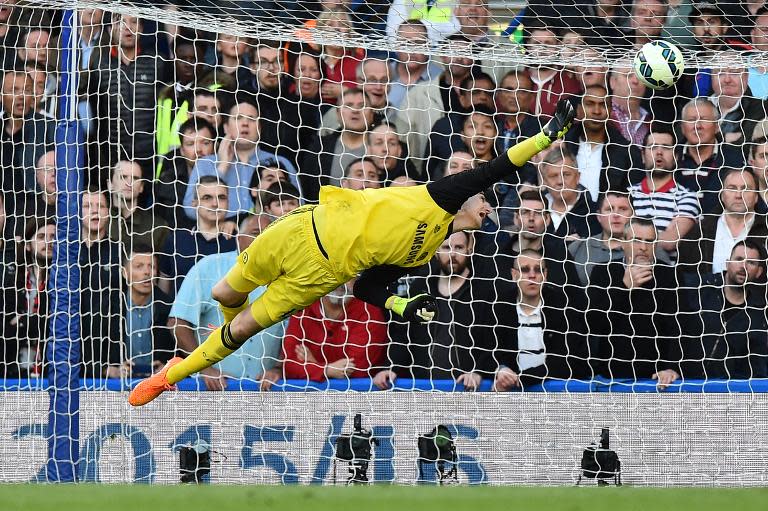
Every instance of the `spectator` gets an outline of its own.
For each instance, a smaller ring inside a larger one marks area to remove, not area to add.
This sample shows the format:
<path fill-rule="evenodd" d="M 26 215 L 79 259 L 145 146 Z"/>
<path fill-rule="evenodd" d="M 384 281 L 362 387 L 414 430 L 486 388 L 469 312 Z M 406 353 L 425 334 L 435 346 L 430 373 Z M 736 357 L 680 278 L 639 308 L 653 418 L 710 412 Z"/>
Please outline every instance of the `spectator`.
<path fill-rule="evenodd" d="M 151 174 L 149 158 L 155 155 L 154 130 L 156 123 L 154 106 L 157 98 L 158 84 L 164 81 L 157 56 L 141 51 L 138 41 L 143 29 L 142 20 L 135 16 L 114 15 L 111 28 L 111 46 L 98 47 L 93 50 L 88 74 L 80 81 L 89 99 L 95 127 L 90 131 L 94 144 L 90 165 L 96 167 L 111 167 L 118 159 L 127 158 L 141 163 L 147 178 Z M 91 184 L 98 185 L 107 180 L 108 176 L 91 176 Z"/>
<path fill-rule="evenodd" d="M 474 160 L 478 162 L 485 162 L 490 161 L 497 156 L 498 152 L 495 146 L 495 141 L 498 134 L 498 128 L 494 121 L 492 113 L 481 108 L 471 114 L 465 119 L 461 136 L 462 143 L 469 151 L 473 156 Z"/>
<path fill-rule="evenodd" d="M 759 187 L 759 194 L 758 203 L 756 207 L 756 212 L 760 214 L 768 214 L 768 139 L 762 135 L 755 137 L 753 134 L 753 139 L 750 145 L 748 163 L 758 179 Z"/>
<path fill-rule="evenodd" d="M 755 24 L 751 31 L 751 44 L 755 51 L 764 54 L 768 51 L 768 6 L 764 6 L 757 11 L 755 18 Z M 749 69 L 748 85 L 754 96 L 763 100 L 768 100 L 768 67 L 757 65 L 751 65 Z"/>
<path fill-rule="evenodd" d="M 241 224 L 237 236 L 236 249 L 204 257 L 190 269 L 188 276 L 181 285 L 170 312 L 169 325 L 173 330 L 179 351 L 190 354 L 208 335 L 215 326 L 223 323 L 223 317 L 217 303 L 211 298 L 213 286 L 233 267 L 239 255 L 270 224 L 270 218 L 266 215 L 247 216 Z M 248 339 L 237 352 L 218 364 L 201 372 L 208 390 L 224 390 L 228 385 L 225 377 L 255 379 L 277 363 L 284 331 L 284 323 L 278 323 Z M 260 286 L 249 294 L 249 301 L 253 303 L 266 289 Z"/>
<path fill-rule="evenodd" d="M 688 305 L 689 319 L 685 321 L 687 337 L 684 344 L 684 363 L 682 367 L 684 377 L 696 379 L 743 379 L 768 377 L 768 323 L 766 319 L 765 284 L 766 257 L 763 245 L 747 238 L 735 245 L 727 261 L 725 272 L 704 278 L 701 286 L 690 293 L 691 299 Z"/>
<path fill-rule="evenodd" d="M 514 257 L 524 249 L 543 250 L 543 239 L 551 220 L 546 201 L 540 192 L 529 190 L 519 193 L 519 206 L 515 212 L 513 226 L 501 226 L 516 233 L 504 253 Z"/>
<path fill-rule="evenodd" d="M 756 214 L 755 209 L 758 198 L 758 190 L 757 179 L 752 172 L 746 169 L 730 169 L 723 176 L 723 190 L 719 193 L 724 211 L 719 215 L 705 215 L 700 224 L 697 224 L 679 244 L 679 253 L 678 268 L 684 272 L 697 272 L 701 275 L 722 273 L 726 268 L 726 262 L 736 244 L 748 237 L 763 238 L 768 237 L 768 229 L 765 216 Z"/>
<path fill-rule="evenodd" d="M 38 159 L 35 172 L 36 176 L 37 190 L 36 196 L 37 196 L 36 206 L 34 210 L 35 215 L 45 217 L 54 216 L 55 212 L 57 195 L 56 184 L 56 158 L 55 151 L 48 151 Z"/>
<path fill-rule="evenodd" d="M 19 246 L 5 240 L 0 240 L 0 255 L 3 265 L 0 281 L 3 286 L 3 304 L 0 322 L 0 333 L 2 337 L 0 353 L 0 372 L 3 378 L 14 378 L 40 375 L 40 363 L 48 330 L 49 318 L 48 274 L 53 254 L 53 246 L 55 235 L 55 220 L 50 217 L 34 217 L 29 220 L 25 229 L 23 244 Z M 2 228 L 3 216 L 0 210 L 0 229 Z"/>
<path fill-rule="evenodd" d="M 718 196 L 722 188 L 721 174 L 724 168 L 743 168 L 744 160 L 741 151 L 727 144 L 723 144 L 719 129 L 720 113 L 712 102 L 703 98 L 697 98 L 686 104 L 681 113 L 682 121 L 682 132 L 686 142 L 682 155 L 678 157 L 678 182 L 690 190 L 699 192 L 702 213 L 707 214 L 715 212 L 719 209 Z"/>
<path fill-rule="evenodd" d="M 237 102 L 229 111 L 230 116 L 225 126 L 225 138 L 220 142 L 217 154 L 199 158 L 191 173 L 184 199 L 185 212 L 190 219 L 195 217 L 195 208 L 191 206 L 195 195 L 197 182 L 205 176 L 218 176 L 223 180 L 223 184 L 230 188 L 231 199 L 227 216 L 233 216 L 239 213 L 250 211 L 253 206 L 249 187 L 255 167 L 259 166 L 266 160 L 276 160 L 290 172 L 291 181 L 297 185 L 295 168 L 287 159 L 260 149 L 260 131 L 259 112 L 256 106 L 249 102 Z"/>
<path fill-rule="evenodd" d="M 289 89 L 291 93 L 298 97 L 300 101 L 320 106 L 320 85 L 322 76 L 320 68 L 320 62 L 315 54 L 307 52 L 300 52 L 297 56 L 295 60 L 292 72 L 293 82 Z M 319 127 L 320 123 L 318 116 L 312 124 Z M 309 122 L 302 117 L 303 122 Z"/>
<path fill-rule="evenodd" d="M 110 44 L 110 32 L 108 28 L 108 23 L 105 23 L 105 12 L 100 9 L 87 8 L 78 10 L 79 17 L 78 22 L 79 47 L 81 50 L 80 69 L 84 71 L 89 69 L 92 61 L 92 55 L 95 49 L 101 47 L 108 47 Z"/>
<path fill-rule="evenodd" d="M 324 45 L 321 50 L 321 73 L 323 77 L 321 84 L 321 97 L 323 102 L 335 105 L 341 96 L 344 88 L 354 88 L 358 86 L 356 72 L 358 65 L 365 57 L 365 49 L 348 46 Z M 318 16 L 317 30 L 330 32 L 337 38 L 349 35 L 352 28 L 352 20 L 347 12 L 326 10 Z"/>
<path fill-rule="evenodd" d="M 337 108 L 337 113 L 341 127 L 341 131 L 316 139 L 304 153 L 301 166 L 302 172 L 302 190 L 308 200 L 317 200 L 320 186 L 326 184 L 339 185 L 345 169 L 351 162 L 364 156 L 366 151 L 365 143 L 366 133 L 373 121 L 373 112 L 365 103 L 365 99 L 362 90 L 356 88 L 345 90 L 341 99 L 341 103 Z"/>
<path fill-rule="evenodd" d="M 111 196 L 112 210 L 110 214 L 109 237 L 114 241 L 132 245 L 137 243 L 141 245 L 147 245 L 154 250 L 158 250 L 163 247 L 164 241 L 169 231 L 167 222 L 162 218 L 157 216 L 150 210 L 140 206 L 145 182 L 142 178 L 142 168 L 135 162 L 121 160 L 114 166 L 108 185 Z"/>
<path fill-rule="evenodd" d="M 630 42 L 633 47 L 639 49 L 645 44 L 652 41 L 662 39 L 661 35 L 670 9 L 670 5 L 668 0 L 649 0 L 641 2 L 633 2 L 631 9 L 631 14 L 629 23 L 630 33 Z"/>
<path fill-rule="evenodd" d="M 563 60 L 575 63 L 564 68 L 565 73 L 577 81 L 581 90 L 584 90 L 592 85 L 607 86 L 607 79 L 609 68 L 606 57 L 592 47 L 587 46 L 581 41 L 582 46 L 575 47 L 570 45 L 563 48 Z M 583 63 L 587 65 L 580 65 L 577 63 Z"/>
<path fill-rule="evenodd" d="M 624 230 L 627 223 L 634 214 L 629 194 L 622 191 L 609 191 L 601 195 L 597 215 L 597 220 L 601 227 L 601 232 L 590 237 L 575 240 L 568 246 L 569 256 L 569 262 L 572 262 L 583 286 L 591 285 L 591 274 L 596 266 L 603 265 L 613 261 L 619 261 L 623 259 L 623 248 Z"/>
<path fill-rule="evenodd" d="M 173 355 L 175 346 L 167 325 L 171 299 L 154 284 L 157 278 L 157 260 L 150 246 L 136 243 L 128 250 L 127 257 L 123 265 L 123 277 L 125 281 L 123 300 L 124 335 L 125 359 L 121 365 L 109 365 L 106 376 L 110 378 L 145 377 L 159 370 Z"/>
<path fill-rule="evenodd" d="M 406 147 L 400 139 L 395 127 L 385 122 L 370 129 L 366 135 L 366 157 L 371 159 L 378 170 L 380 179 L 388 182 L 402 175 L 415 176 L 416 172 L 412 163 L 408 158 Z"/>
<path fill-rule="evenodd" d="M 748 84 L 749 74 L 747 68 L 725 68 L 713 73 L 712 80 L 713 93 L 709 98 L 716 107 L 720 113 L 720 132 L 725 143 L 741 148 L 745 142 L 751 140 L 756 124 L 768 116 L 768 102 L 755 97 L 750 89 Z M 723 58 L 733 57 L 729 61 L 737 61 L 740 57 L 737 53 L 727 54 Z"/>
<path fill-rule="evenodd" d="M 195 89 L 204 87 L 215 88 L 214 84 L 213 73 L 206 73 L 206 65 L 203 59 L 205 49 L 196 41 L 180 37 L 175 42 L 172 75 L 174 81 L 159 93 L 156 119 L 157 123 L 156 134 L 156 154 L 162 156 L 179 148 L 182 144 L 180 128 L 190 117 L 190 109 Z M 160 159 L 156 168 L 156 174 L 163 168 L 164 160 Z"/>
<path fill-rule="evenodd" d="M 197 162 L 201 158 L 213 155 L 215 151 L 216 130 L 213 125 L 204 120 L 197 117 L 192 117 L 183 123 L 179 128 L 181 144 L 179 148 L 162 157 L 163 165 L 154 185 L 155 210 L 160 217 L 167 219 L 173 227 L 190 227 L 194 225 L 183 212 L 183 201 L 189 181 L 190 175 Z"/>
<path fill-rule="evenodd" d="M 82 194 L 82 220 L 80 256 L 80 312 L 82 347 L 83 376 L 89 378 L 106 376 L 109 365 L 122 365 L 122 343 L 120 323 L 122 319 L 120 315 L 121 308 L 120 245 L 108 238 L 109 210 L 109 200 L 106 192 L 91 189 Z"/>
<path fill-rule="evenodd" d="M 408 106 L 405 100 L 408 93 L 416 84 L 430 81 L 439 76 L 441 72 L 440 66 L 430 60 L 430 56 L 418 50 L 427 51 L 427 28 L 423 22 L 417 19 L 410 19 L 401 23 L 397 29 L 397 44 L 405 49 L 397 52 L 397 57 L 393 64 L 393 74 L 389 95 L 389 103 L 394 108 L 400 110 Z"/>
<path fill-rule="evenodd" d="M 575 300 L 556 287 L 548 285 L 546 263 L 541 252 L 526 249 L 516 257 L 512 269 L 513 284 L 505 300 L 509 310 L 502 317 L 504 331 L 501 335 L 504 346 L 495 353 L 499 366 L 495 374 L 493 389 L 497 391 L 506 391 L 516 387 L 526 388 L 549 379 L 587 378 L 589 373 L 587 365 L 588 353 L 584 316 L 568 305 Z"/>
<path fill-rule="evenodd" d="M 542 60 L 542 64 L 532 66 L 527 70 L 533 82 L 536 98 L 533 111 L 534 115 L 552 115 L 559 100 L 570 95 L 577 94 L 580 90 L 580 84 L 571 74 L 566 72 L 561 68 L 545 62 L 553 58 L 561 41 L 551 27 L 535 25 L 527 29 L 526 48 L 530 53 L 532 57 Z"/>
<path fill-rule="evenodd" d="M 229 34 L 220 33 L 217 37 L 216 44 L 216 67 L 215 69 L 217 81 L 221 75 L 231 84 L 231 88 L 235 90 L 249 90 L 252 82 L 252 76 L 249 66 L 249 49 L 250 43 L 249 39 Z"/>
<path fill-rule="evenodd" d="M 439 272 L 422 281 L 411 284 L 409 295 L 414 296 L 422 292 L 428 293 L 436 298 L 438 308 L 437 319 L 426 326 L 411 325 L 409 338 L 393 339 L 388 350 L 388 367 L 375 375 L 374 384 L 380 388 L 387 388 L 399 377 L 408 378 L 453 379 L 458 384 L 463 384 L 466 390 L 478 390 L 484 378 L 492 378 L 497 364 L 494 358 L 494 350 L 499 348 L 495 330 L 498 321 L 494 305 L 497 304 L 496 293 L 490 279 L 472 278 L 478 270 L 475 266 L 477 259 L 473 258 L 473 239 L 471 234 L 457 231 L 445 240 L 436 254 L 435 259 Z"/>
<path fill-rule="evenodd" d="M 565 139 L 570 151 L 575 155 L 581 177 L 581 184 L 589 191 L 592 201 L 597 201 L 599 194 L 611 189 L 627 189 L 628 185 L 642 179 L 642 174 L 639 170 L 641 163 L 640 153 L 621 133 L 608 122 L 611 109 L 611 99 L 607 94 L 607 88 L 594 84 L 586 89 L 577 110 L 577 117 L 580 122 L 569 131 Z"/>
<path fill-rule="evenodd" d="M 316 137 L 323 121 L 323 112 L 331 111 L 330 105 L 322 103 L 320 95 L 321 78 L 322 78 L 320 61 L 315 54 L 301 51 L 297 55 L 293 68 L 292 82 L 288 87 L 292 100 L 296 101 L 300 120 L 296 137 L 301 141 L 311 140 Z M 332 115 L 335 120 L 335 111 Z"/>
<path fill-rule="evenodd" d="M 677 145 L 676 136 L 672 130 L 661 127 L 655 127 L 646 135 L 643 145 L 643 158 L 646 174 L 642 181 L 630 187 L 630 194 L 635 214 L 639 217 L 652 219 L 658 233 L 658 246 L 672 254 L 676 254 L 678 243 L 695 225 L 701 212 L 696 194 L 677 183 L 674 177 L 676 166 L 675 154 Z"/>
<path fill-rule="evenodd" d="M 32 81 L 27 73 L 19 71 L 9 71 L 2 75 L 2 84 L 0 89 L 2 110 L 0 121 L 0 161 L 2 165 L 2 176 L 0 180 L 0 188 L 7 192 L 12 191 L 17 194 L 35 190 L 35 166 L 40 157 L 44 154 L 53 142 L 55 122 L 34 111 L 31 101 L 32 95 Z"/>
<path fill-rule="evenodd" d="M 591 353 L 599 355 L 592 360 L 597 374 L 612 379 L 655 379 L 661 391 L 679 378 L 679 364 L 681 357 L 679 341 L 680 331 L 676 316 L 678 307 L 677 282 L 672 268 L 657 262 L 655 258 L 656 230 L 652 221 L 635 217 L 626 225 L 622 261 L 609 262 L 607 266 L 597 266 L 592 270 L 590 285 L 587 289 L 589 308 L 587 312 L 587 320 L 591 335 Z"/>
<path fill-rule="evenodd" d="M 488 26 L 490 15 L 487 0 L 458 0 L 455 10 L 455 15 L 460 24 L 459 33 L 476 43 L 488 43 Z"/>
<path fill-rule="evenodd" d="M 529 75 L 518 71 L 510 71 L 502 79 L 499 87 L 495 93 L 495 102 L 497 106 L 497 121 L 499 133 L 499 139 L 501 143 L 499 149 L 505 151 L 517 143 L 520 139 L 534 136 L 539 129 L 538 121 L 532 114 L 535 96 L 534 85 Z"/>
<path fill-rule="evenodd" d="M 696 46 L 696 39 L 693 34 L 692 27 L 689 21 L 689 16 L 692 9 L 692 4 L 691 0 L 682 0 L 679 2 L 668 2 L 668 9 L 660 39 L 668 40 L 682 49 L 689 49 Z"/>
<path fill-rule="evenodd" d="M 265 162 L 265 166 L 257 167 L 252 179 L 250 187 L 252 196 L 254 203 L 254 213 L 261 212 L 263 206 L 261 202 L 261 194 L 270 188 L 273 184 L 278 183 L 284 187 L 288 184 L 288 173 L 280 167 L 278 163 Z"/>
<path fill-rule="evenodd" d="M 458 31 L 461 25 L 454 13 L 455 2 L 443 0 L 437 0 L 433 6 L 422 0 L 393 0 L 387 15 L 386 33 L 391 40 L 399 36 L 399 30 L 403 23 L 415 20 L 425 27 L 429 41 L 433 43 L 443 39 Z"/>
<path fill-rule="evenodd" d="M 260 142 L 265 150 L 282 156 L 292 162 L 296 161 L 298 150 L 300 146 L 300 139 L 298 135 L 302 130 L 296 128 L 302 125 L 304 120 L 300 117 L 298 100 L 295 96 L 287 94 L 284 86 L 279 49 L 276 43 L 260 41 L 256 46 L 254 57 L 251 67 L 254 76 L 253 80 L 259 114 L 259 122 Z"/>
<path fill-rule="evenodd" d="M 57 106 L 59 84 L 57 78 L 53 72 L 49 72 L 47 68 L 41 64 L 26 66 L 25 70 L 28 74 L 32 83 L 32 90 L 31 107 L 33 111 L 48 119 L 55 119 Z"/>
<path fill-rule="evenodd" d="M 367 56 L 358 66 L 356 75 L 359 85 L 365 96 L 366 105 L 373 110 L 373 124 L 390 123 L 397 126 L 399 120 L 398 111 L 389 105 L 389 95 L 391 75 L 391 69 L 385 60 Z M 335 110 L 331 109 L 323 115 L 320 135 L 324 136 L 340 129 L 340 122 Z"/>
<path fill-rule="evenodd" d="M 628 67 L 612 68 L 610 75 L 611 105 L 610 117 L 614 122 L 622 136 L 634 145 L 641 146 L 650 129 L 651 115 L 641 104 L 646 92 L 646 87 L 640 80 L 632 68 Z"/>
<path fill-rule="evenodd" d="M 190 116 L 210 123 L 215 129 L 216 139 L 222 130 L 223 120 L 223 114 L 221 104 L 221 96 L 215 90 L 203 89 L 195 89 L 193 96 L 192 104 L 190 107 Z"/>
<path fill-rule="evenodd" d="M 381 181 L 379 175 L 379 169 L 370 157 L 365 157 L 360 160 L 354 161 L 347 166 L 344 177 L 341 181 L 341 187 L 354 190 L 374 189 L 381 188 Z"/>
<path fill-rule="evenodd" d="M 14 22 L 14 14 L 16 10 L 15 5 L 18 0 L 7 0 L 0 5 L 0 60 L 0 71 L 6 71 L 14 68 L 16 47 L 21 37 L 21 27 Z"/>
<path fill-rule="evenodd" d="M 261 201 L 264 213 L 273 219 L 277 219 L 299 207 L 298 190 L 289 183 L 284 184 L 279 181 L 269 186 L 263 194 Z"/>
<path fill-rule="evenodd" d="M 234 250 L 236 243 L 230 235 L 225 233 L 225 223 L 229 209 L 229 189 L 221 179 L 215 176 L 203 176 L 194 184 L 195 196 L 192 205 L 196 213 L 196 226 L 191 230 L 177 228 L 166 238 L 159 263 L 162 280 L 160 284 L 162 290 L 173 297 L 181 285 L 186 275 L 195 263 L 203 256 L 223 252 Z"/>
<path fill-rule="evenodd" d="M 470 90 L 475 84 L 468 85 L 464 82 L 470 77 L 474 63 L 472 59 L 456 56 L 439 57 L 443 70 L 436 78 L 415 85 L 409 90 L 402 107 L 407 122 L 409 135 L 409 148 L 412 154 L 421 155 L 424 151 L 428 134 L 431 138 L 433 126 L 448 116 L 448 128 L 441 129 L 441 134 L 448 136 L 452 134 L 451 126 L 457 126 L 456 133 L 465 113 L 471 110 L 469 98 Z M 451 52 L 470 52 L 471 43 L 467 38 L 461 35 L 450 36 L 446 44 Z M 412 132 L 420 137 L 410 136 Z M 466 94 L 462 101 L 462 93 Z M 488 81 L 493 83 L 489 76 Z"/>
<path fill-rule="evenodd" d="M 282 351 L 283 375 L 287 378 L 322 382 L 328 379 L 360 378 L 369 376 L 371 368 L 380 366 L 387 345 L 387 330 L 382 310 L 353 296 L 352 291 L 354 279 L 333 291 L 301 312 L 291 317 L 287 327 Z"/>
<path fill-rule="evenodd" d="M 27 32 L 23 38 L 23 42 L 17 51 L 17 62 L 23 67 L 41 65 L 47 67 L 51 66 L 52 62 L 49 58 L 49 49 L 50 35 L 47 30 L 39 29 L 34 29 Z"/>
<path fill-rule="evenodd" d="M 508 242 L 502 244 L 500 252 L 495 259 L 495 265 L 502 269 L 502 275 L 512 267 L 511 261 L 523 250 L 528 248 L 542 252 L 547 260 L 549 282 L 559 286 L 570 285 L 575 285 L 578 280 L 578 276 L 570 266 L 565 264 L 567 256 L 563 239 L 550 234 L 552 221 L 548 207 L 549 201 L 535 188 L 519 192 L 519 204 L 514 214 L 514 225 L 505 229 L 514 232 Z M 496 243 L 500 243 L 505 237 L 499 239 Z M 487 248 L 483 247 L 483 252 L 488 252 Z"/>
<path fill-rule="evenodd" d="M 623 2 L 616 0 L 596 0 L 594 4 L 588 3 L 583 6 L 584 18 L 581 22 L 586 24 L 588 28 L 585 32 L 587 43 L 591 46 L 607 48 L 625 47 L 628 43 L 627 38 L 629 19 L 629 12 Z M 581 23 L 577 19 L 576 23 Z"/>
<path fill-rule="evenodd" d="M 588 193 L 584 187 L 579 184 L 579 173 L 574 157 L 565 149 L 550 151 L 539 166 L 540 183 L 545 194 L 550 221 L 547 228 L 547 232 L 564 243 L 568 243 L 576 239 L 587 238 L 599 232 L 600 228 L 596 220 L 596 204 L 592 202 Z"/>
<path fill-rule="evenodd" d="M 469 169 L 473 168 L 474 158 L 468 151 L 454 151 L 446 162 L 444 175 L 448 176 L 462 172 Z"/>
<path fill-rule="evenodd" d="M 726 49 L 730 41 L 725 37 L 731 24 L 719 5 L 712 2 L 699 2 L 693 4 L 693 8 L 688 17 L 689 24 L 693 26 L 693 31 L 696 41 L 694 49 L 702 59 L 711 58 L 715 53 Z M 682 79 L 683 96 L 696 98 L 709 96 L 712 92 L 712 69 L 706 68 L 699 68 L 694 73 L 693 80 L 687 79 Z"/>
<path fill-rule="evenodd" d="M 470 130 L 473 124 L 482 125 L 485 132 L 489 129 L 497 132 L 496 124 L 493 118 L 495 111 L 493 91 L 497 88 L 491 76 L 482 72 L 478 72 L 463 79 L 459 91 L 459 108 L 451 110 L 446 110 L 447 115 L 437 120 L 432 127 L 427 137 L 417 137 L 413 133 L 409 134 L 409 147 L 417 151 L 427 141 L 424 153 L 427 176 L 431 179 L 437 179 L 440 175 L 441 167 L 449 155 L 455 150 L 462 150 L 470 148 L 463 132 Z M 481 113 L 491 117 L 491 123 L 495 126 L 489 126 L 486 119 L 476 119 L 474 123 L 470 121 L 470 117 Z M 482 152 L 495 151 L 496 135 L 494 135 L 493 141 Z M 416 109 L 417 117 L 423 116 L 423 112 Z M 410 129 L 420 129 L 412 125 Z M 419 89 L 415 89 L 413 93 L 417 93 Z"/>

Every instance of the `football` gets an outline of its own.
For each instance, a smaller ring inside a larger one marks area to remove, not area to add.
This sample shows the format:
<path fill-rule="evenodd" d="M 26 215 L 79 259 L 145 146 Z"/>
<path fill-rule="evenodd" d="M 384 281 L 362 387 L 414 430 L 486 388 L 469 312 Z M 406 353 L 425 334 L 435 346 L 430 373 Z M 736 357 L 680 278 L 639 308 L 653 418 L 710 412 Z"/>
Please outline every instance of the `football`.
<path fill-rule="evenodd" d="M 634 60 L 634 69 L 639 79 L 649 87 L 656 90 L 665 89 L 672 86 L 682 75 L 684 68 L 684 62 L 682 52 L 673 44 L 666 41 L 656 40 L 645 44 L 637 53 Z"/>

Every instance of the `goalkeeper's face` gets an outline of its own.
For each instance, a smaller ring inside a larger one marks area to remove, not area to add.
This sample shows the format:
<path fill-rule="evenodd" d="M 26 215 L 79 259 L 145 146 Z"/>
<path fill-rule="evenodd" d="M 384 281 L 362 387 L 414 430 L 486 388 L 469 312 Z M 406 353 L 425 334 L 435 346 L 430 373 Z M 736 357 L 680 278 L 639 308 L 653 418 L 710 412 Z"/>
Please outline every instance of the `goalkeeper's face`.
<path fill-rule="evenodd" d="M 461 209 L 457 214 L 454 223 L 457 230 L 474 230 L 480 228 L 484 220 L 491 212 L 491 208 L 483 194 L 478 194 L 469 198 L 464 204 Z"/>

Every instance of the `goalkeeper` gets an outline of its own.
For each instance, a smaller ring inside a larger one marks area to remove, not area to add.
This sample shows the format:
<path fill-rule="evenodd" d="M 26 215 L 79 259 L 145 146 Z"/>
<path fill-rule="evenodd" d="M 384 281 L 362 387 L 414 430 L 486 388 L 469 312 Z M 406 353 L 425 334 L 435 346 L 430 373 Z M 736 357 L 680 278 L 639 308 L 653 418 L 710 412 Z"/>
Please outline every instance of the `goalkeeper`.
<path fill-rule="evenodd" d="M 310 304 L 359 274 L 354 289 L 355 296 L 370 303 L 390 310 L 407 320 L 426 322 L 434 318 L 436 306 L 433 298 L 427 295 L 405 298 L 388 295 L 387 285 L 407 273 L 410 269 L 427 263 L 447 236 L 456 231 L 478 229 L 490 210 L 481 192 L 500 180 L 516 172 L 534 155 L 565 135 L 573 120 L 575 110 L 568 101 L 560 101 L 553 117 L 538 134 L 510 148 L 505 154 L 473 169 L 420 186 L 353 191 L 327 186 L 321 189 L 320 204 L 301 207 L 275 221 L 239 256 L 236 264 L 213 289 L 213 298 L 219 302 L 224 316 L 224 325 L 216 330 L 185 359 L 174 358 L 159 372 L 138 384 L 129 396 L 130 405 L 141 406 L 151 401 L 166 390 L 174 390 L 175 383 L 220 361 L 235 351 L 250 337 Z M 248 294 L 258 286 L 267 286 L 266 290 L 252 305 L 248 303 Z"/>

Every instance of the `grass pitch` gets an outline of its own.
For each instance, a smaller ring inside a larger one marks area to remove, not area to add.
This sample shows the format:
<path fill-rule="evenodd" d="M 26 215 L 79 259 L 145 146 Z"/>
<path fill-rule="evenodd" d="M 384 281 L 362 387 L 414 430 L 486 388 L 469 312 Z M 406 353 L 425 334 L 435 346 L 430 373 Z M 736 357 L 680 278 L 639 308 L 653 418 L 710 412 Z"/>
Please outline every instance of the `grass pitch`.
<path fill-rule="evenodd" d="M 765 511 L 768 507 L 768 489 L 713 489 L 687 488 L 669 489 L 624 487 L 620 488 L 462 487 L 412 487 L 390 486 L 348 487 L 305 487 L 227 486 L 217 485 L 203 486 L 90 485 L 0 485 L 0 510 L 5 511 L 221 511 L 411 511 L 475 510 L 480 511 L 510 510 L 585 511 L 726 511 Z"/>

